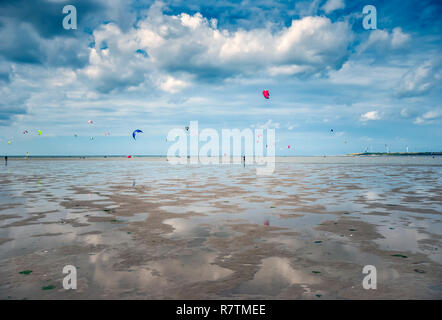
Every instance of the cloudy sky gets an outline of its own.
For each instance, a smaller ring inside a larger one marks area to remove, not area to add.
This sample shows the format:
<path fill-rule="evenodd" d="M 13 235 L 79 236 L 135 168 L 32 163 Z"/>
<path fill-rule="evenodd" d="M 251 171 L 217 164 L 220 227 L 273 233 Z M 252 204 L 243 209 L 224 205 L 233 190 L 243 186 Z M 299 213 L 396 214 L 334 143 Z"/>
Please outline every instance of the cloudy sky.
<path fill-rule="evenodd" d="M 442 151 L 442 59 L 442 5 L 437 1 L 384 1 L 332 0 L 294 1 L 238 1 L 216 0 L 187 1 L 59 0 L 0 0 L 0 154 L 63 155 L 92 154 L 165 154 L 170 144 L 165 141 L 169 129 L 182 128 L 194 120 L 199 121 L 199 129 L 275 128 L 278 155 L 324 155 L 369 151 L 404 151 L 408 145 L 409 151 Z M 64 30 L 62 8 L 69 3 L 77 8 L 77 30 Z M 364 30 L 362 8 L 369 3 L 377 8 L 377 30 Z M 130 136 L 135 128 L 145 131 L 135 142 Z M 262 89 L 270 90 L 270 101 L 263 98 Z"/>

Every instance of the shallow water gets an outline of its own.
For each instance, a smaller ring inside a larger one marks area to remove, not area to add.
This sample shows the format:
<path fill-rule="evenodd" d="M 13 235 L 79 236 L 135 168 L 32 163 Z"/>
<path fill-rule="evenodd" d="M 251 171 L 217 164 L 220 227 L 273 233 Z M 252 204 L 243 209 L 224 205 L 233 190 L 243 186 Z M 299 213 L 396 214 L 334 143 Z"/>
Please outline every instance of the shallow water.
<path fill-rule="evenodd" d="M 277 159 L 275 172 L 268 176 L 257 176 L 255 166 L 227 165 L 172 165 L 162 159 L 152 159 L 10 160 L 7 166 L 0 168 L 0 298 L 65 298 L 69 295 L 63 289 L 46 292 L 40 297 L 42 284 L 51 281 L 61 287 L 62 265 L 73 259 L 80 268 L 81 282 L 87 289 L 77 290 L 78 297 L 105 298 L 169 297 L 208 298 L 229 297 L 234 298 L 255 297 L 314 298 L 317 293 L 334 298 L 351 297 L 356 287 L 363 296 L 360 286 L 361 271 L 355 267 L 373 263 L 381 269 L 379 278 L 388 282 L 387 296 L 396 290 L 393 282 L 400 277 L 414 279 L 412 262 L 428 271 L 422 275 L 422 298 L 430 293 L 442 296 L 439 289 L 431 291 L 427 283 L 441 283 L 442 195 L 442 157 L 298 157 Z M 18 271 L 40 269 L 27 277 L 29 284 L 17 275 Z M 408 257 L 404 261 L 387 258 L 399 253 Z M 201 286 L 198 292 L 188 291 L 188 287 L 197 283 Z M 72 246 L 82 248 L 76 255 L 67 253 Z"/>

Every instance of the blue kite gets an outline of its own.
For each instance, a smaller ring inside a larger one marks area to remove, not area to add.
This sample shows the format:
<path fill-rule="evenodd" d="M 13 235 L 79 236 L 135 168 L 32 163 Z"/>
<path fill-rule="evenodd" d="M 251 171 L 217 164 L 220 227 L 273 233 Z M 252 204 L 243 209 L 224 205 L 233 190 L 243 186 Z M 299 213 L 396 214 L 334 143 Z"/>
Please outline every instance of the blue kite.
<path fill-rule="evenodd" d="M 136 140 L 136 134 L 138 133 L 142 133 L 144 132 L 138 129 L 134 131 L 133 131 L 132 135 L 134 140 Z"/>

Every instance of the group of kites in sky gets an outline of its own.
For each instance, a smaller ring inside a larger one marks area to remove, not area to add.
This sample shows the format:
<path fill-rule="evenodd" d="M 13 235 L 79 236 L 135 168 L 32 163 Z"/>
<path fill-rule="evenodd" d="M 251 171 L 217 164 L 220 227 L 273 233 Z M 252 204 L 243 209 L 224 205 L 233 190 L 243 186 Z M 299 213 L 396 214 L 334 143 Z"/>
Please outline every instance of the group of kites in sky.
<path fill-rule="evenodd" d="M 137 134 L 143 133 L 143 131 L 139 129 L 137 129 L 132 132 L 132 137 L 135 141 L 136 139 Z M 266 89 L 262 91 L 262 93 L 265 99 L 270 99 L 270 95 L 269 90 L 266 90 Z M 42 131 L 40 130 L 36 130 L 37 134 L 40 136 L 42 135 Z M 94 124 L 93 120 L 88 120 L 88 124 L 92 125 L 93 124 Z M 190 127 L 189 126 L 186 126 L 185 129 L 188 134 Z M 23 134 L 29 134 L 29 131 L 24 129 Z M 107 130 L 104 134 L 105 136 L 109 136 L 110 134 Z M 330 133 L 334 133 L 334 129 L 330 129 Z M 9 146 L 12 142 L 12 140 L 9 140 L 8 142 Z M 74 137 L 78 138 L 78 134 L 74 134 Z M 91 135 L 90 140 L 94 140 L 94 137 L 92 136 Z M 292 146 L 288 145 L 288 149 L 292 148 L 290 147 Z"/>

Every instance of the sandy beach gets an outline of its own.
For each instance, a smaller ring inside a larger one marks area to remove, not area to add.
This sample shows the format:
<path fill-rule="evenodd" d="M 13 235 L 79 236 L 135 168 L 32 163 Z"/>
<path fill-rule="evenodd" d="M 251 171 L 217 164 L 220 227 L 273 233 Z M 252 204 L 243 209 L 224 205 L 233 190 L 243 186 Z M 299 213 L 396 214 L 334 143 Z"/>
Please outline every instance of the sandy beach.
<path fill-rule="evenodd" d="M 257 176 L 255 166 L 227 165 L 170 165 L 164 158 L 118 159 L 34 159 L 26 160 L 12 159 L 0 168 L 0 299 L 442 299 L 442 158 L 420 157 L 298 157 L 277 159 L 275 173 L 267 176 Z M 63 290 L 63 268 L 66 264 L 77 267 L 78 284 L 76 290 Z M 364 265 L 374 265 L 377 270 L 377 290 L 365 290 L 362 285 Z"/>

